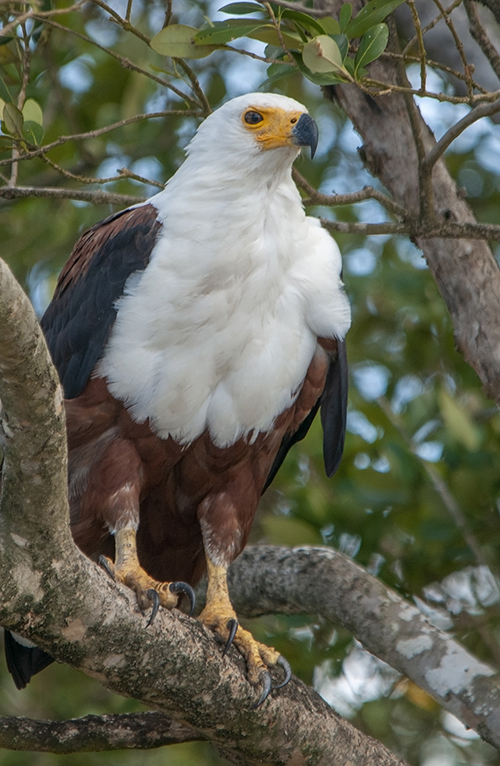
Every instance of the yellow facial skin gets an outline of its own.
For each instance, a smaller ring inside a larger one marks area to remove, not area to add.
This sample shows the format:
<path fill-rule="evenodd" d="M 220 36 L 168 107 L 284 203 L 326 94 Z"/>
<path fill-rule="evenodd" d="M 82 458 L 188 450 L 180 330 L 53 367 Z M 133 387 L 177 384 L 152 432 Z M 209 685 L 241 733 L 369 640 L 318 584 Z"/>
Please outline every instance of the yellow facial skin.
<path fill-rule="evenodd" d="M 245 129 L 254 134 L 255 139 L 263 150 L 269 150 L 281 147 L 294 147 L 299 148 L 292 132 L 303 112 L 297 111 L 290 112 L 275 108 L 249 107 L 242 116 L 242 121 Z M 252 119 L 251 115 L 260 115 L 262 120 L 254 123 L 247 121 Z"/>

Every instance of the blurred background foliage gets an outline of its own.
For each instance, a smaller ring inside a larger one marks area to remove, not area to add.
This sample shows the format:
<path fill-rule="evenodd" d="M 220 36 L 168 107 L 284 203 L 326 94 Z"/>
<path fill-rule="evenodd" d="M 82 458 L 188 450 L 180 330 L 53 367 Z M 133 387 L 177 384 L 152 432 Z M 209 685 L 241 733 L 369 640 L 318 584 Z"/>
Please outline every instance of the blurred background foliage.
<path fill-rule="evenodd" d="M 450 319 L 420 252 L 404 237 L 339 235 L 346 287 L 353 306 L 353 325 L 347 340 L 351 374 L 348 432 L 343 463 L 332 482 L 323 476 L 321 428 L 317 420 L 305 441 L 295 448 L 262 501 L 252 534 L 252 543 L 329 545 L 344 552 L 418 606 L 441 627 L 450 631 L 481 658 L 500 668 L 500 597 L 497 578 L 500 541 L 499 412 L 483 394 L 478 379 L 455 350 Z M 366 652 L 347 631 L 311 615 L 247 621 L 256 636 L 272 644 L 289 659 L 296 674 L 314 687 L 343 715 L 416 765 L 448 766 L 500 764 L 499 755 L 437 706 L 430 697 Z M 141 114 L 193 107 L 150 77 L 126 67 L 102 48 L 108 48 L 150 74 L 165 78 L 192 97 L 191 82 L 182 70 L 152 51 L 141 39 L 122 30 L 97 3 L 88 3 L 76 12 L 53 19 L 66 28 L 27 26 L 33 58 L 25 97 L 36 100 L 43 112 L 44 145 L 62 136 L 89 131 Z M 88 187 L 146 197 L 174 173 L 200 119 L 183 115 L 137 121 L 105 134 L 69 141 L 50 151 L 50 160 L 78 177 L 113 178 L 122 167 L 150 183 L 127 178 Z M 14 201 L 0 200 L 0 248 L 41 315 L 50 298 L 58 274 L 79 234 L 116 208 L 77 201 L 30 197 Z M 297 74 L 273 88 L 305 103 L 320 126 L 320 146 L 313 163 L 305 156 L 297 162 L 301 173 L 323 193 L 355 191 L 374 181 L 363 167 L 357 151 L 361 141 L 338 107 L 323 100 L 321 90 Z M 26 691 L 17 692 L 2 662 L 0 666 L 0 714 L 62 719 L 93 713 L 124 712 L 143 709 L 139 703 L 113 695 L 91 679 L 66 667 L 54 665 L 35 678 Z M 499 127 L 483 119 L 452 145 L 446 160 L 479 220 L 500 224 Z M 1 766 L 35 765 L 140 764 L 223 764 L 209 745 L 194 743 L 151 752 L 125 752 L 63 756 L 0 752 Z M 211 105 L 256 88 L 265 80 L 266 63 L 239 55 L 219 53 L 191 64 Z M 19 163 L 19 186 L 82 188 L 82 184 L 37 158 Z M 22 86 L 21 47 L 15 39 L 0 43 L 0 76 L 14 102 Z M 352 206 L 311 209 L 312 214 L 349 221 L 383 221 L 387 215 L 375 201 Z M 165 23 L 165 4 L 151 0 L 133 0 L 132 23 L 150 37 Z M 464 114 L 467 107 L 420 100 L 420 108 L 438 137 Z M 204 16 L 222 18 L 210 2 L 175 0 L 172 20 L 201 26 Z M 429 70 L 433 90 L 449 90 L 450 86 Z M 1 183 L 9 182 L 10 165 L 0 165 Z M 245 41 L 245 48 L 262 55 L 263 46 Z M 127 4 L 118 0 L 112 5 L 123 17 Z M 0 163 L 11 155 L 0 141 Z M 0 10 L 0 19 L 8 22 L 8 10 Z"/>

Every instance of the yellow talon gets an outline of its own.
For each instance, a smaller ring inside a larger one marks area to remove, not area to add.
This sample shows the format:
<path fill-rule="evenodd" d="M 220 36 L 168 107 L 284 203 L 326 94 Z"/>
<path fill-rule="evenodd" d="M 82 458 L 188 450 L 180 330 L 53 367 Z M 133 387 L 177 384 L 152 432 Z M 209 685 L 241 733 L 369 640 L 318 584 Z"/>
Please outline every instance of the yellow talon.
<path fill-rule="evenodd" d="M 239 626 L 236 615 L 230 601 L 227 584 L 227 567 L 214 565 L 207 556 L 207 565 L 208 581 L 206 605 L 198 619 L 218 637 L 225 645 L 224 654 L 233 642 L 246 661 L 249 681 L 254 685 L 258 685 L 262 682 L 263 674 L 268 674 L 269 669 L 280 663 L 281 655 L 272 648 L 258 642 L 253 637 L 249 631 L 245 630 Z M 237 627 L 234 633 L 234 623 Z"/>
<path fill-rule="evenodd" d="M 141 609 L 145 610 L 153 605 L 153 614 L 149 624 L 155 616 L 159 606 L 170 609 L 176 606 L 180 594 L 185 593 L 189 598 L 192 612 L 194 605 L 194 593 L 191 587 L 185 583 L 180 583 L 159 582 L 150 577 L 140 565 L 137 554 L 136 533 L 133 528 L 127 527 L 117 531 L 115 535 L 115 563 L 105 557 L 101 557 L 101 562 L 115 581 L 122 583 L 131 589 L 136 593 L 138 603 Z"/>

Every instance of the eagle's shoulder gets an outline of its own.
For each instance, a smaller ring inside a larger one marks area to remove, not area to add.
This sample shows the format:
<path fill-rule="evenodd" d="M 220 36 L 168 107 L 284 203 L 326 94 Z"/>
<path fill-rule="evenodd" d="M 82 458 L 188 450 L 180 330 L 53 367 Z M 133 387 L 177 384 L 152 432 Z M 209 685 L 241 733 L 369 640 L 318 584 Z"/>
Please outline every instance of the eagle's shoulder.
<path fill-rule="evenodd" d="M 148 203 L 115 214 L 94 226 L 83 234 L 77 242 L 67 263 L 61 272 L 53 298 L 42 319 L 41 323 L 53 361 L 56 367 L 67 398 L 74 398 L 82 392 L 96 363 L 100 357 L 116 317 L 115 303 L 123 293 L 126 281 L 132 273 L 146 269 L 162 223 L 157 218 L 157 210 L 152 204 Z"/>

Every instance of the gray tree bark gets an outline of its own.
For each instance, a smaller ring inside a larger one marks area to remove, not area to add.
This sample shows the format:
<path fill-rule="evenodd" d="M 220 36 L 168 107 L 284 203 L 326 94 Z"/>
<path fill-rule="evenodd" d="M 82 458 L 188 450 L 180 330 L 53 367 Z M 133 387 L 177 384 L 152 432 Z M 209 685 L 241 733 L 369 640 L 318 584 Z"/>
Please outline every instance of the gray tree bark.
<path fill-rule="evenodd" d="M 359 153 L 368 170 L 381 181 L 396 202 L 412 212 L 423 223 L 437 221 L 475 222 L 474 217 L 468 205 L 462 198 L 443 161 L 439 160 L 430 171 L 426 168 L 426 159 L 436 142 L 431 132 L 421 116 L 412 96 L 393 94 L 374 99 L 355 86 L 345 85 L 325 90 L 328 97 L 337 101 L 352 121 L 363 142 Z M 481 240 L 435 238 L 431 239 L 416 238 L 415 242 L 422 251 L 452 318 L 456 346 L 481 380 L 486 394 L 499 405 L 500 399 L 500 270 L 487 243 Z M 404 69 L 392 60 L 376 61 L 370 68 L 370 76 L 385 83 L 406 84 Z M 394 30 L 389 44 L 394 52 L 400 51 Z M 333 14 L 338 13 L 341 3 L 335 1 L 327 4 Z"/>

